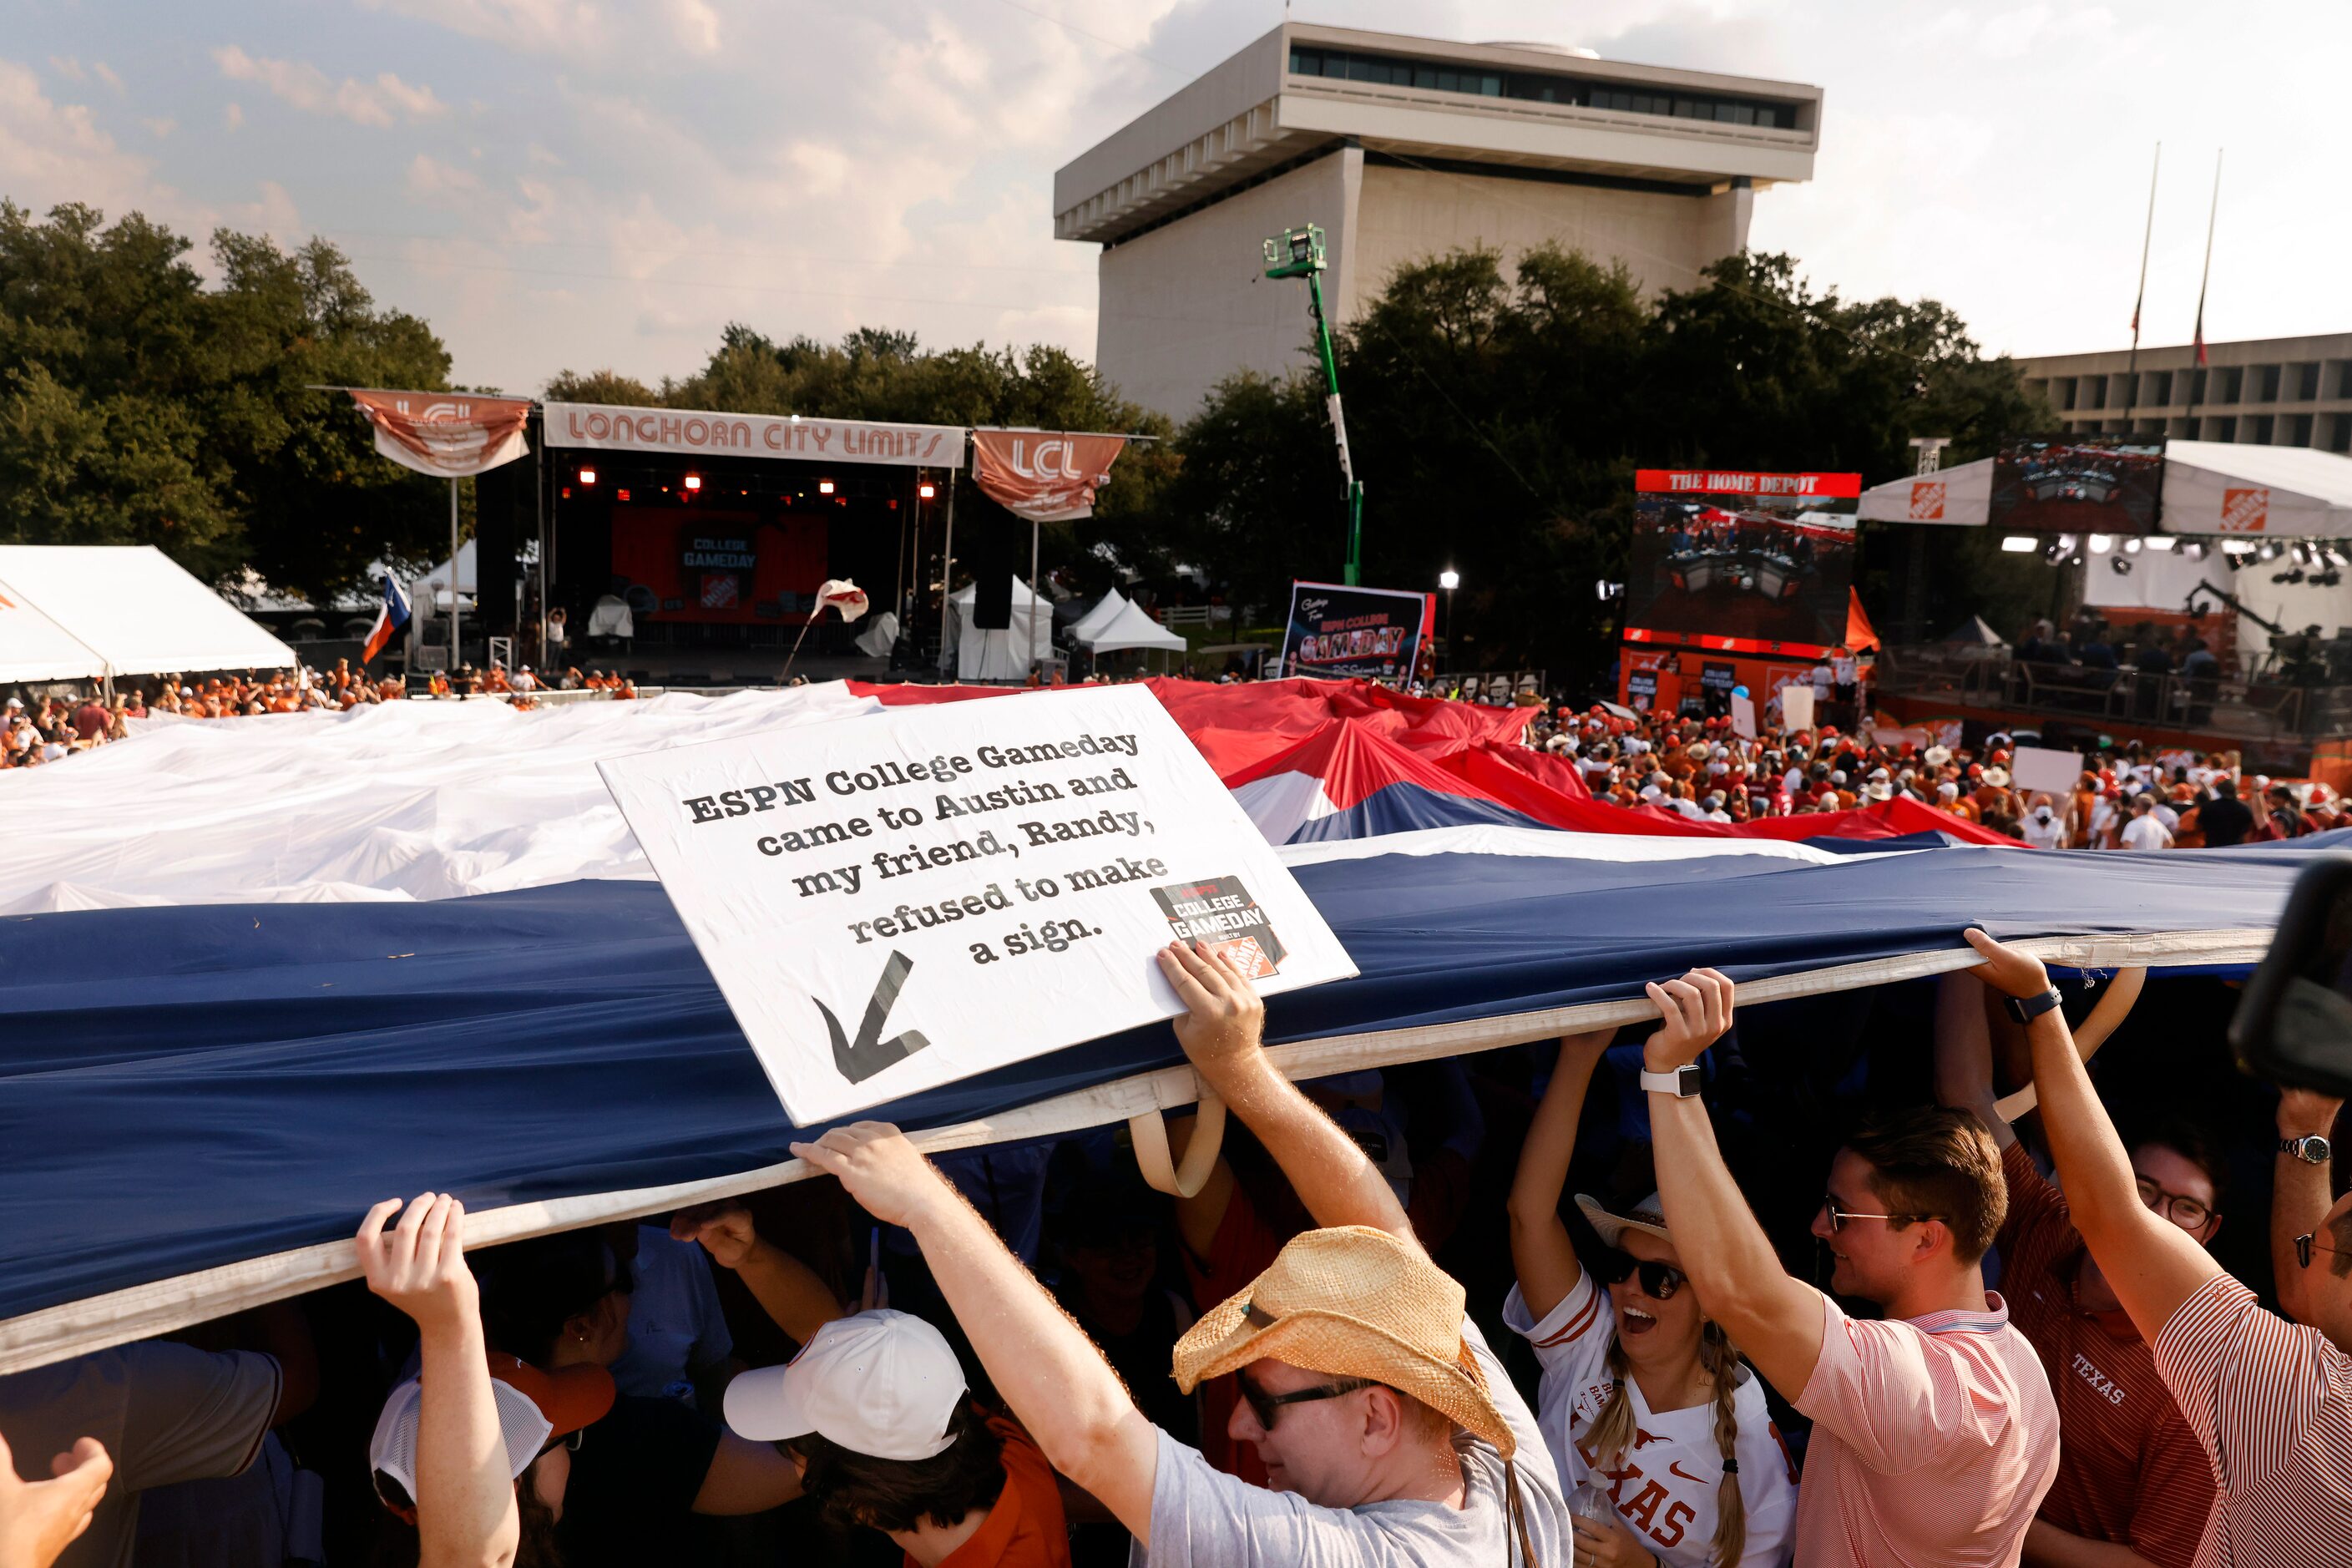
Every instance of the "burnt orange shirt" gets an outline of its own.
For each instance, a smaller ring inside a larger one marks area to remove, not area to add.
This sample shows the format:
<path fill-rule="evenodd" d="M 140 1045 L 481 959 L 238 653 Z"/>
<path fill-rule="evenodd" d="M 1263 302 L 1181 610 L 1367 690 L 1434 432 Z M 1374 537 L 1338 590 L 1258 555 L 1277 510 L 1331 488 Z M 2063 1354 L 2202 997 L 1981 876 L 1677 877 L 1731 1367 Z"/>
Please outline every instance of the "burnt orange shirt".
<path fill-rule="evenodd" d="M 1069 1568 L 1067 1524 L 1054 1472 L 1035 1445 L 1015 1421 L 1001 1415 L 989 1417 L 988 1426 L 1002 1440 L 1001 1458 L 1005 1473 L 1005 1484 L 982 1523 L 971 1537 L 942 1561 L 940 1568 Z M 904 1568 L 920 1568 L 911 1555 L 906 1556 Z"/>

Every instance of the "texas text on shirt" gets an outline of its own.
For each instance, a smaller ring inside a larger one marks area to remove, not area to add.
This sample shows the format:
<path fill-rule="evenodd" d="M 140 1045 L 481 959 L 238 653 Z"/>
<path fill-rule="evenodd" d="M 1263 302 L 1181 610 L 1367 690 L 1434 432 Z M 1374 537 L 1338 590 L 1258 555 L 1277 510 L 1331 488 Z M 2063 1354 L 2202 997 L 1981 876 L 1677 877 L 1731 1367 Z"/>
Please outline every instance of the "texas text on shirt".
<path fill-rule="evenodd" d="M 2014 1323 L 2039 1352 L 2060 1411 L 2061 1456 L 2057 1478 L 2041 1507 L 2040 1517 L 2061 1530 L 2095 1541 L 2120 1543 L 2160 1568 L 2191 1568 L 2212 1507 L 2214 1484 L 2210 1462 L 2157 1372 L 2152 1352 L 2121 1310 L 2092 1314 L 2074 1304 L 2074 1287 L 2084 1253 L 2063 1195 L 2038 1171 L 2022 1143 L 2011 1142 L 2001 1156 L 2011 1203 L 1998 1242 L 2004 1263 L 2003 1282 Z"/>
<path fill-rule="evenodd" d="M 1150 1547 L 1132 1546 L 1129 1568 L 1520 1568 L 1520 1555 L 1506 1512 L 1505 1464 L 1494 1446 L 1458 1431 L 1455 1436 L 1465 1489 L 1462 1508 L 1423 1500 L 1381 1501 L 1346 1510 L 1319 1507 L 1293 1493 L 1269 1490 L 1213 1469 L 1201 1454 L 1161 1432 L 1159 1440 L 1151 1508 Z M 1517 1440 L 1516 1469 L 1528 1528 L 1540 1568 L 1567 1568 L 1570 1539 L 1563 1491 L 1546 1455 L 1536 1421 L 1473 1322 L 1465 1317 L 1461 1330 L 1496 1408 Z"/>
<path fill-rule="evenodd" d="M 2316 1329 L 2291 1323 L 2258 1307 L 2253 1293 L 2227 1273 L 2217 1273 L 2182 1304 L 2156 1338 L 2155 1363 L 2221 1476 L 2221 1493 L 2198 1558 L 2200 1565 L 2262 1565 L 2265 1568 L 2337 1568 L 2352 1559 L 2352 1361 Z"/>
<path fill-rule="evenodd" d="M 1724 1473 L 1712 1402 L 1659 1415 L 1650 1411 L 1637 1380 L 1627 1379 L 1636 1434 L 1619 1468 L 1603 1474 L 1625 1527 L 1668 1568 L 1717 1568 L 1713 1553 Z M 1606 1358 L 1616 1332 L 1615 1313 L 1588 1269 L 1542 1323 L 1530 1323 L 1519 1287 L 1514 1284 L 1504 1306 L 1504 1324 L 1531 1342 L 1541 1368 L 1537 1418 L 1565 1491 L 1582 1484 L 1594 1459 L 1580 1445 L 1613 1392 Z M 1770 1421 L 1760 1379 L 1749 1374 L 1734 1395 L 1737 1459 L 1748 1528 L 1738 1568 L 1776 1568 L 1789 1561 L 1796 1502 L 1795 1474 L 1779 1432 Z"/>
<path fill-rule="evenodd" d="M 2034 1348 L 2009 1323 L 2006 1305 L 1990 1292 L 1982 1311 L 1943 1310 L 1909 1321 L 1856 1321 L 1824 1296 L 1820 1362 L 1795 1407 L 1815 1422 L 1798 1500 L 1797 1561 L 1808 1568 L 1838 1563 L 1912 1568 L 2004 1568 L 2020 1561 L 2024 1534 L 2056 1472 L 2059 1447 L 2057 1411 Z"/>

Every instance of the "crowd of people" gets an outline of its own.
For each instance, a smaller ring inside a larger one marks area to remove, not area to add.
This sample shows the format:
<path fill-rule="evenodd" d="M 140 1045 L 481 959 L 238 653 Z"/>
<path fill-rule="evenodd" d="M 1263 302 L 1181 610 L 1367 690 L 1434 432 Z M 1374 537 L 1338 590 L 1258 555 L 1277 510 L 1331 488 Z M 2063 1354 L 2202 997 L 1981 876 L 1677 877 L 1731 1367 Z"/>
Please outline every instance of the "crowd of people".
<path fill-rule="evenodd" d="M 1731 982 L 1706 968 L 1648 987 L 1656 1026 L 1293 1085 L 1261 1047 L 1263 1008 L 1247 980 L 1213 952 L 1173 944 L 1155 960 L 1182 1003 L 1176 1039 L 1235 1124 L 1190 1196 L 1147 1189 L 1130 1143 L 1111 1133 L 926 1158 L 893 1127 L 858 1122 L 792 1148 L 827 1180 L 466 1253 L 465 1206 L 444 1193 L 378 1204 L 356 1230 L 363 1283 L 0 1379 L 0 1565 L 379 1562 L 412 1564 L 908 1563 L 932 1568 L 1091 1564 L 1708 1565 L 2343 1563 L 2352 1515 L 2352 1196 L 2336 1198 L 2327 1143 L 2341 1105 L 2305 1090 L 2274 1098 L 2267 1308 L 2216 1258 L 2233 1175 L 2213 1131 L 2177 1113 L 2105 1106 L 2084 1058 L 2129 1024 L 2146 976 L 2128 971 L 2067 1004 L 2038 960 L 1971 930 L 1975 968 L 1871 996 L 1926 1009 L 1914 1035 L 1889 1015 L 1817 1089 L 1790 1091 L 1774 1053 L 1820 1048 L 1821 1016 L 1738 1008 Z M 1806 1121 L 1808 1097 L 1844 1094 L 1835 1129 Z M 1827 1279 L 1801 1261 L 1808 1229 Z"/>
<path fill-rule="evenodd" d="M 2246 771 L 2235 752 L 2174 752 L 2131 741 L 2102 748 L 2069 789 L 2022 789 L 2012 776 L 2013 738 L 1997 731 L 1975 746 L 1841 731 L 1837 726 L 1741 737 L 1727 719 L 1663 718 L 1596 704 L 1581 713 L 1565 707 L 1549 710 L 1530 726 L 1530 742 L 1573 763 L 1594 798 L 1630 807 L 1652 806 L 1717 824 L 1853 808 L 1903 797 L 2036 847 L 2143 850 L 2233 845 L 2301 837 L 2352 824 L 2343 800 L 2325 782 L 2277 780 Z"/>

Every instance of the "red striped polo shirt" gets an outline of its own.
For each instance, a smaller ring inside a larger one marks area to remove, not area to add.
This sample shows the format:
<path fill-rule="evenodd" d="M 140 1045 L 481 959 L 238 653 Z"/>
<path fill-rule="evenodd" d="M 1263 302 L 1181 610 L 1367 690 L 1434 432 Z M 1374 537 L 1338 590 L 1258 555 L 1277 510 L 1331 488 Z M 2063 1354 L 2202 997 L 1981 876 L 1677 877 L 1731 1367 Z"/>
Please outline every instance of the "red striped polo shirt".
<path fill-rule="evenodd" d="M 2197 1558 L 2200 1565 L 2261 1565 L 2265 1568 L 2339 1568 L 2352 1559 L 2352 1360 L 2317 1330 L 2292 1323 L 2257 1306 L 2253 1292 L 2226 1273 L 2217 1273 L 2181 1305 L 2154 1342 L 2155 1363 L 2221 1476 L 2221 1490 Z"/>

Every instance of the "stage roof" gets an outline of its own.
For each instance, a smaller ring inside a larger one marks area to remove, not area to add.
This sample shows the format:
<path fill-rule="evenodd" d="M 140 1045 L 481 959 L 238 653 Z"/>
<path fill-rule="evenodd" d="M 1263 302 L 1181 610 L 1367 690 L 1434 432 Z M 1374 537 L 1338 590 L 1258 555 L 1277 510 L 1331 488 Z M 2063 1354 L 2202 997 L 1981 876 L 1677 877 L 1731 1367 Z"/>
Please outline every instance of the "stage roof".
<path fill-rule="evenodd" d="M 290 648 L 153 546 L 0 546 L 0 683 L 180 672 L 291 668 L 298 660 Z"/>

